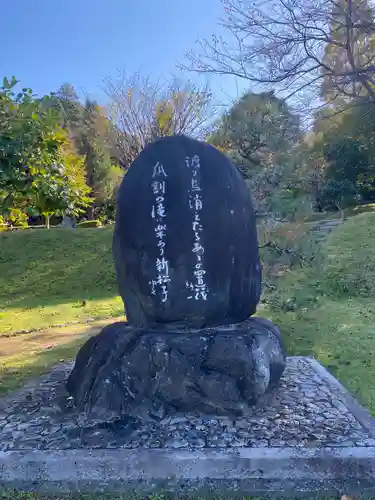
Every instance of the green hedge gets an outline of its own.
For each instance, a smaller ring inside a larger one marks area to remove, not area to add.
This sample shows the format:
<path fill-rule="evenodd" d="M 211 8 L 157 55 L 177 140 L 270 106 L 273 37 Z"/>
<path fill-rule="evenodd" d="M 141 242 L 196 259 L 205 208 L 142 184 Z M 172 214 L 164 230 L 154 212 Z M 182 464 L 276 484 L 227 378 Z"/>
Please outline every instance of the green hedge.
<path fill-rule="evenodd" d="M 86 220 L 88 221 L 84 221 L 77 224 L 77 227 L 82 228 L 93 228 L 102 227 L 102 223 L 98 220 Z"/>

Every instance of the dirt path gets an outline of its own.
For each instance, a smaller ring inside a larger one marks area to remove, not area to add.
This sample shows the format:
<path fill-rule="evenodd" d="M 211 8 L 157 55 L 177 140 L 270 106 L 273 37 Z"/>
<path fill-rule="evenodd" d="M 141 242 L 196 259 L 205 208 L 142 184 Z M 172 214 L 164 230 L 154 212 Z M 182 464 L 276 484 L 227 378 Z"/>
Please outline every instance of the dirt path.
<path fill-rule="evenodd" d="M 19 356 L 23 354 L 32 354 L 36 351 L 42 351 L 52 349 L 56 347 L 68 344 L 74 340 L 87 338 L 98 333 L 106 325 L 114 322 L 123 320 L 123 318 L 112 318 L 104 320 L 100 320 L 93 322 L 82 324 L 76 324 L 63 327 L 55 327 L 30 333 L 20 334 L 10 337 L 1 337 L 0 348 L 0 364 L 2 359 L 15 355 Z"/>
<path fill-rule="evenodd" d="M 325 239 L 332 231 L 336 229 L 341 225 L 343 224 L 344 220 L 342 219 L 325 219 L 327 220 L 317 221 L 319 222 L 314 222 L 312 226 L 311 231 L 314 232 L 319 241 Z"/>
<path fill-rule="evenodd" d="M 102 328 L 108 324 L 125 319 L 121 317 L 81 324 L 77 324 L 63 327 L 57 327 L 26 334 L 19 334 L 12 337 L 0 337 L 0 397 L 20 387 L 28 380 L 47 372 L 55 365 L 62 361 L 73 360 L 82 344 L 91 336 L 99 333 Z"/>

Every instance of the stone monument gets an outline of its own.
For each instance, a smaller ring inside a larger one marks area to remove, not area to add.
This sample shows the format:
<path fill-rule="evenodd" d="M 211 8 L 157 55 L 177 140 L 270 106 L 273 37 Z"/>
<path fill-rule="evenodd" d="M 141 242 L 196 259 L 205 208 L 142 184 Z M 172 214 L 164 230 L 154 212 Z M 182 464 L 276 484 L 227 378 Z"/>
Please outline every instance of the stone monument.
<path fill-rule="evenodd" d="M 119 292 L 125 304 L 128 322 L 114 323 L 86 342 L 79 352 L 67 386 L 78 410 L 84 412 L 88 419 L 108 421 L 130 417 L 141 419 L 161 419 L 176 412 L 195 412 L 220 415 L 239 415 L 277 386 L 285 367 L 285 354 L 278 328 L 266 319 L 254 317 L 261 292 L 261 270 L 255 219 L 250 194 L 240 173 L 225 155 L 210 145 L 182 136 L 174 136 L 162 139 L 146 147 L 129 169 L 119 189 L 113 247 Z"/>

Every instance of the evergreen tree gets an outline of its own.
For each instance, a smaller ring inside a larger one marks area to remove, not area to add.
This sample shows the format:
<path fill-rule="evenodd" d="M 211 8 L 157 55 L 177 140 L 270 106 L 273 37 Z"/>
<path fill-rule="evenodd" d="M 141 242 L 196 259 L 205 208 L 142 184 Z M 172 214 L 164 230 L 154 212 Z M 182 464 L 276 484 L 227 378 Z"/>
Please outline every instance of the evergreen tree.
<path fill-rule="evenodd" d="M 102 205 L 113 201 L 114 191 L 122 174 L 122 170 L 112 164 L 111 152 L 109 144 L 110 123 L 103 111 L 96 102 L 87 99 L 85 105 L 81 103 L 72 84 L 64 83 L 53 96 L 53 106 L 59 113 L 62 127 L 67 131 L 77 151 L 84 158 L 85 169 L 87 182 L 91 189 L 91 194 L 94 202 L 88 209 L 88 217 L 93 219 L 95 209 Z"/>
<path fill-rule="evenodd" d="M 59 113 L 61 117 L 61 124 L 69 133 L 75 142 L 77 134 L 82 123 L 83 115 L 83 107 L 73 86 L 68 83 L 64 83 L 54 95 L 53 104 L 55 108 Z"/>
<path fill-rule="evenodd" d="M 229 154 L 234 160 L 245 177 L 251 177 L 261 169 L 271 153 L 280 153 L 288 150 L 301 139 L 298 116 L 294 115 L 284 101 L 277 98 L 273 92 L 263 92 L 258 94 L 250 92 L 244 95 L 220 120 L 214 133 L 208 138 L 208 142 Z"/>
<path fill-rule="evenodd" d="M 122 174 L 121 169 L 113 165 L 111 160 L 110 149 L 106 139 L 109 125 L 108 120 L 96 102 L 87 99 L 83 112 L 83 120 L 81 130 L 79 151 L 85 158 L 87 184 L 91 187 L 93 196 L 95 201 L 88 214 L 89 218 L 93 218 L 95 208 L 112 199 L 117 185 Z"/>
<path fill-rule="evenodd" d="M 255 210 L 259 213 L 271 211 L 280 214 L 284 211 L 286 197 L 294 197 L 295 179 L 295 173 L 298 166 L 298 147 L 302 137 L 299 125 L 299 117 L 292 112 L 283 100 L 277 98 L 273 92 L 263 92 L 258 94 L 249 92 L 244 95 L 220 120 L 215 131 L 206 141 L 228 154 L 247 180 L 252 191 Z"/>

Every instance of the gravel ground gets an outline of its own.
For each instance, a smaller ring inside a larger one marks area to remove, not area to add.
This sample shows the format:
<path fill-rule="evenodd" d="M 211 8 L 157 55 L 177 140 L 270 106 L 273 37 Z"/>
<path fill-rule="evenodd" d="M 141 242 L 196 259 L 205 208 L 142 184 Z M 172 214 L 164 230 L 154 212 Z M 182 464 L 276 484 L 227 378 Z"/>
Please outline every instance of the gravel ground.
<path fill-rule="evenodd" d="M 325 379 L 315 372 L 308 360 L 301 358 L 289 358 L 279 389 L 258 407 L 250 409 L 242 418 L 232 418 L 207 415 L 180 414 L 171 416 L 155 422 L 140 422 L 134 419 L 117 421 L 110 424 L 85 425 L 84 418 L 76 413 L 72 402 L 65 390 L 65 382 L 73 364 L 60 364 L 47 375 L 27 384 L 23 389 L 0 400 L 0 450 L 65 449 L 132 448 L 180 448 L 185 449 L 249 447 L 320 447 L 375 446 L 375 440 L 354 416 Z"/>

